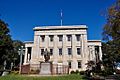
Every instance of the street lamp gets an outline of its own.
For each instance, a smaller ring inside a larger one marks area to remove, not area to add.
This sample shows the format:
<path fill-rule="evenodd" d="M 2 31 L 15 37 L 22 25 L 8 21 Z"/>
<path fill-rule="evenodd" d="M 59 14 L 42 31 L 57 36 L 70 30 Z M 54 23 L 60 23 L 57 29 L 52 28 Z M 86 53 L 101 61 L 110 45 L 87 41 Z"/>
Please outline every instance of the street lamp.
<path fill-rule="evenodd" d="M 22 64 L 22 57 L 24 54 L 24 50 L 23 52 L 24 49 L 22 45 L 18 52 L 20 56 L 20 63 L 19 70 L 19 74 L 21 74 Z"/>

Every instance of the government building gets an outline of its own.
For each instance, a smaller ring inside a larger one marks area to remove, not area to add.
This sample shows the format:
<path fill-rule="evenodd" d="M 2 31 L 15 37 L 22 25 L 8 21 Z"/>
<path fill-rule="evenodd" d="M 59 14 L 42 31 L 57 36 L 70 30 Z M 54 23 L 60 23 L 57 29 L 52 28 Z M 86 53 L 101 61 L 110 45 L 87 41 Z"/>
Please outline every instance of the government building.
<path fill-rule="evenodd" d="M 34 41 L 26 41 L 25 44 L 25 53 L 23 66 L 24 65 L 30 64 L 31 70 L 32 68 L 36 69 L 39 68 L 40 62 L 44 62 L 44 57 L 43 55 L 45 51 L 46 48 L 49 53 L 50 53 L 50 60 L 48 61 L 52 62 L 53 65 L 64 65 L 68 66 L 70 72 L 71 71 L 77 71 L 75 70 L 83 71 L 87 69 L 87 67 L 86 63 L 89 61 L 93 61 L 97 62 L 98 60 L 102 60 L 101 42 L 101 40 L 88 40 L 88 36 L 87 31 L 88 27 L 85 25 L 75 25 L 71 26 L 48 26 L 36 27 L 32 30 L 34 30 Z"/>

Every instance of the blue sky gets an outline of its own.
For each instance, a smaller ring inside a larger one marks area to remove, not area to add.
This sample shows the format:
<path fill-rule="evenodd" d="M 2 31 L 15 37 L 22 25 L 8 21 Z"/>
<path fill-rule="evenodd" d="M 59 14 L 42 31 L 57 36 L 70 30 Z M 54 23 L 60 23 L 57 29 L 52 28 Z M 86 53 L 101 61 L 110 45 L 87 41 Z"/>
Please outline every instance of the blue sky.
<path fill-rule="evenodd" d="M 106 14 L 107 10 L 108 7 L 112 5 L 115 1 L 116 0 L 0 0 L 0 18 L 9 24 L 10 33 L 12 37 L 15 40 L 28 41 L 30 40 L 31 42 L 34 38 L 33 37 L 34 34 L 33 29 L 35 26 L 56 25 L 60 25 L 60 12 L 62 8 L 63 14 L 63 25 L 77 25 L 84 24 L 88 26 L 88 37 L 89 41 L 91 39 L 102 39 L 102 34 L 101 36 L 103 26 L 106 22 L 106 20 L 104 14 Z"/>

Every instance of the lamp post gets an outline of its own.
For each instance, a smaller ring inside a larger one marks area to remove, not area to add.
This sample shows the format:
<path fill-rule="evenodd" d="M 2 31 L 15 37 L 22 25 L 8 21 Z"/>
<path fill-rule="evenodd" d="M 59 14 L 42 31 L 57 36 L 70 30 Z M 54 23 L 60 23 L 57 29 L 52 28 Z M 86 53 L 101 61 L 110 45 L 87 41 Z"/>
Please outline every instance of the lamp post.
<path fill-rule="evenodd" d="M 22 57 L 24 54 L 24 50 L 23 52 L 24 49 L 22 45 L 18 52 L 20 56 L 20 63 L 19 70 L 19 74 L 21 74 L 22 64 Z"/>

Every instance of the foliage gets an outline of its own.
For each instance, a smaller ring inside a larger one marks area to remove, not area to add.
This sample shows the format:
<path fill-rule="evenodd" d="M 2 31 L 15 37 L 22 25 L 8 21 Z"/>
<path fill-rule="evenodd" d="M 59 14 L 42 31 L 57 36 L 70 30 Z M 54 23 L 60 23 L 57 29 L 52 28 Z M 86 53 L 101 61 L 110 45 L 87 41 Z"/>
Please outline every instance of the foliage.
<path fill-rule="evenodd" d="M 102 45 L 103 57 L 103 62 L 104 68 L 108 73 L 109 74 L 113 74 L 113 73 L 115 70 L 115 63 L 119 62 L 120 60 L 119 56 L 120 58 L 120 54 L 118 54 L 118 52 L 116 51 L 118 51 L 114 43 L 116 42 L 112 41 L 109 41 L 105 43 L 102 43 L 103 47 Z"/>
<path fill-rule="evenodd" d="M 111 6 L 108 10 L 107 18 L 107 22 L 104 27 L 103 30 L 103 40 L 107 40 L 108 41 L 102 44 L 103 46 L 102 45 L 103 57 L 103 64 L 105 68 L 106 71 L 110 74 L 114 72 L 115 68 L 115 63 L 120 62 L 120 57 L 119 59 L 120 55 L 120 0 L 117 0 L 115 4 Z"/>
<path fill-rule="evenodd" d="M 107 23 L 105 25 L 103 30 L 105 31 L 103 31 L 104 39 L 106 39 L 111 38 L 115 40 L 116 40 L 120 39 L 120 0 L 117 0 L 115 4 L 108 9 L 107 19 Z"/>
<path fill-rule="evenodd" d="M 22 75 L 11 75 L 0 77 L 0 80 L 84 80 L 82 76 L 78 75 L 74 75 L 76 74 L 72 75 L 74 74 L 70 75 L 58 76 L 56 76 L 52 75 L 54 76 L 40 76 L 36 75 L 36 76 Z"/>
<path fill-rule="evenodd" d="M 9 33 L 10 32 L 7 26 L 8 26 L 4 21 L 0 20 L 0 65 L 3 65 L 3 62 L 6 61 L 4 60 L 9 61 L 9 56 L 11 55 L 13 47 L 12 45 L 12 41 L 11 37 Z"/>
<path fill-rule="evenodd" d="M 75 74 L 75 71 L 71 71 L 70 74 Z"/>
<path fill-rule="evenodd" d="M 80 71 L 80 73 L 79 71 L 80 75 L 85 75 L 87 73 L 84 71 Z"/>
<path fill-rule="evenodd" d="M 3 65 L 5 60 L 7 63 L 6 68 L 9 69 L 12 61 L 16 67 L 19 63 L 19 59 L 18 50 L 21 46 L 25 46 L 24 45 L 21 41 L 17 40 L 12 40 L 10 34 L 9 33 L 10 31 L 8 27 L 8 23 L 7 25 L 4 21 L 0 20 L 0 69 L 3 69 Z"/>
<path fill-rule="evenodd" d="M 22 45 L 23 47 L 24 45 L 24 43 L 18 40 L 14 40 L 13 43 L 13 51 L 11 57 L 11 62 L 15 63 L 14 64 L 14 67 L 17 67 L 19 65 L 20 59 L 18 52 Z"/>
<path fill-rule="evenodd" d="M 108 48 L 106 49 L 109 49 L 105 52 L 102 53 L 107 54 L 108 54 L 108 57 L 113 60 L 118 62 L 120 62 L 120 58 L 119 60 L 117 57 L 120 56 L 120 0 L 117 0 L 115 4 L 108 9 L 107 22 L 104 27 L 103 32 L 103 39 L 107 40 L 111 39 L 111 41 L 109 41 L 106 43 L 102 45 L 106 47 L 102 49 L 104 50 L 102 51 L 106 51 L 104 49 Z M 114 60 L 116 57 L 117 59 L 118 60 Z M 112 57 L 109 57 L 110 56 Z"/>
<path fill-rule="evenodd" d="M 13 75 L 18 75 L 19 73 L 19 71 L 11 71 L 10 74 Z"/>
<path fill-rule="evenodd" d="M 79 74 L 79 70 L 75 70 L 77 71 L 71 71 L 70 74 Z"/>

